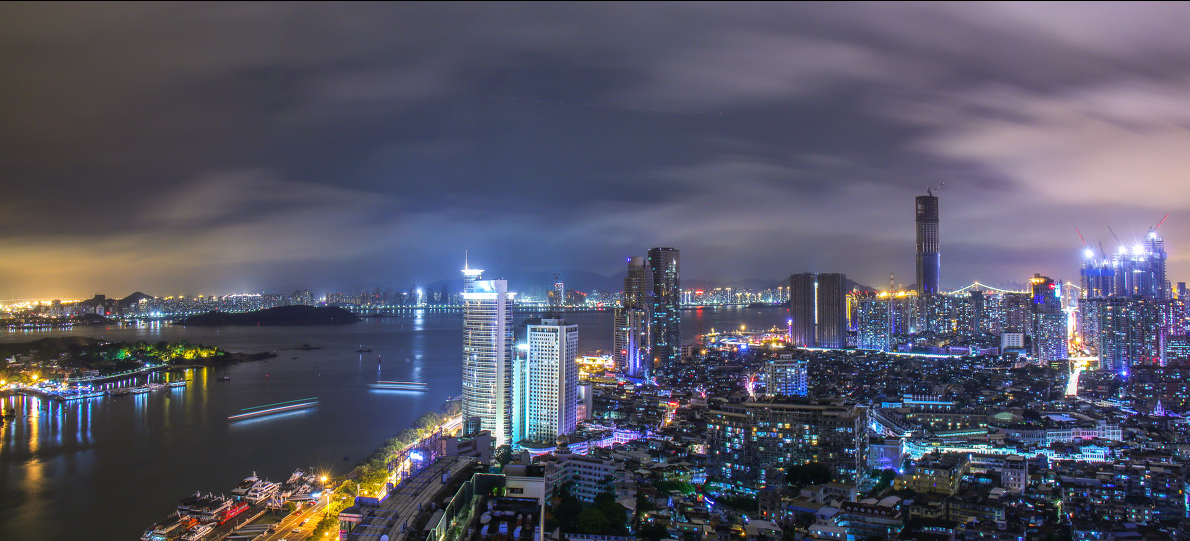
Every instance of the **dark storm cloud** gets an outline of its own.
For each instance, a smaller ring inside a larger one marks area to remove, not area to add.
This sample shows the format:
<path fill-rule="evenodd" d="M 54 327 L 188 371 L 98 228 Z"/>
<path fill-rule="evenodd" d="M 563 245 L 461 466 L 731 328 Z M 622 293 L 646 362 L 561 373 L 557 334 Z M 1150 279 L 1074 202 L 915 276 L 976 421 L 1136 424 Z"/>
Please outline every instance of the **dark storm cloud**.
<path fill-rule="evenodd" d="M 1172 211 L 1166 227 L 1175 277 L 1187 269 L 1188 195 L 1190 124 L 1187 7 L 1162 4 L 199 4 L 86 4 L 6 4 L 0 8 L 0 174 L 6 190 L 0 204 L 0 297 L 85 294 L 94 290 L 208 293 L 278 284 L 376 283 L 398 285 L 453 276 L 463 249 L 492 270 L 581 267 L 612 274 L 625 255 L 663 244 L 683 248 L 686 277 L 717 279 L 772 277 L 805 270 L 841 270 L 873 285 L 912 280 L 912 201 L 925 186 L 942 182 L 945 283 L 1018 281 L 1036 271 L 1070 279 L 1077 267 L 1074 225 L 1102 239 L 1108 225 L 1133 235 Z"/>

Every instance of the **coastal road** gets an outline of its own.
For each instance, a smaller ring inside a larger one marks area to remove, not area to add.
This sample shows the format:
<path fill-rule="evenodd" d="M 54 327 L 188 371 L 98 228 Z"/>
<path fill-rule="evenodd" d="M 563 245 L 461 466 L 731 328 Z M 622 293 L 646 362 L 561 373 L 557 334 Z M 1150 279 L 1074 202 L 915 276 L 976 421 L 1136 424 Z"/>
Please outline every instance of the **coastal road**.
<path fill-rule="evenodd" d="M 312 532 L 317 523 L 321 518 L 321 513 L 324 507 L 320 502 L 313 507 L 303 507 L 300 513 L 295 513 L 286 517 L 276 524 L 277 531 L 269 534 L 262 538 L 262 541 L 291 541 L 309 539 Z M 306 519 L 310 520 L 304 525 L 300 524 Z M 293 532 L 295 528 L 299 529 L 300 533 Z M 325 539 L 334 539 L 334 537 L 328 537 Z"/>

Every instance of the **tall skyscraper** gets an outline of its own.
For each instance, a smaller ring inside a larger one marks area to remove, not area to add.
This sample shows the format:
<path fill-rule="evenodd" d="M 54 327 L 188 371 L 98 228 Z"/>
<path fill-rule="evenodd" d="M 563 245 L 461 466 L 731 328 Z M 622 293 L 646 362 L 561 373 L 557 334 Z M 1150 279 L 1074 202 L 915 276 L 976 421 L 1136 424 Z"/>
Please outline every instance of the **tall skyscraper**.
<path fill-rule="evenodd" d="M 511 439 L 512 350 L 513 346 L 513 300 L 515 293 L 509 292 L 506 280 L 479 280 L 483 270 L 467 268 L 463 269 L 464 277 L 464 290 L 462 297 L 464 303 L 463 352 L 463 390 L 462 411 L 466 433 L 473 434 L 483 430 L 490 430 L 497 446 L 508 443 Z"/>
<path fill-rule="evenodd" d="M 674 248 L 659 247 L 648 250 L 648 266 L 652 273 L 653 294 L 651 320 L 651 353 L 655 365 L 672 364 L 681 360 L 681 315 L 680 311 L 681 293 L 679 272 L 680 268 L 680 251 Z"/>
<path fill-rule="evenodd" d="M 803 273 L 791 275 L 790 292 L 791 339 L 794 345 L 808 347 L 841 348 L 847 346 L 846 299 L 846 276 L 840 273 Z"/>
<path fill-rule="evenodd" d="M 578 325 L 569 325 L 562 319 L 544 319 L 538 324 L 529 324 L 526 329 L 526 351 L 524 357 L 518 359 L 514 387 L 513 441 L 524 439 L 537 442 L 553 442 L 557 436 L 572 433 L 577 425 L 578 380 L 577 353 Z"/>
<path fill-rule="evenodd" d="M 916 197 L 916 271 L 917 285 L 920 292 L 926 295 L 936 294 L 940 292 L 940 262 L 939 217 L 938 198 L 932 194 L 931 190 L 927 188 L 927 195 Z"/>
<path fill-rule="evenodd" d="M 651 311 L 654 292 L 653 287 L 652 273 L 644 257 L 635 256 L 628 259 L 628 269 L 625 278 L 622 304 L 615 309 L 614 318 L 613 355 L 617 370 L 629 376 L 647 378 L 652 365 L 651 346 Z"/>
<path fill-rule="evenodd" d="M 1061 285 L 1050 278 L 1036 273 L 1030 281 L 1032 297 L 1031 307 L 1032 323 L 1031 329 L 1033 354 L 1035 359 L 1045 361 L 1065 359 L 1069 357 L 1067 347 L 1067 319 L 1061 305 Z"/>

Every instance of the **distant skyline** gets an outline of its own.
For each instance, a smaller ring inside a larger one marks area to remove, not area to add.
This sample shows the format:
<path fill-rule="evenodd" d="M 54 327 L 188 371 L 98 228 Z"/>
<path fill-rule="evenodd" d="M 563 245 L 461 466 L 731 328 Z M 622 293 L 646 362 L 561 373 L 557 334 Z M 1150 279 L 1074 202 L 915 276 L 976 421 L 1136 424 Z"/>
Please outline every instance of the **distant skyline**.
<path fill-rule="evenodd" d="M 625 257 L 662 245 L 682 250 L 682 280 L 771 279 L 802 272 L 841 272 L 861 283 L 884 288 L 891 272 L 906 286 L 915 280 L 914 198 L 940 182 L 941 286 L 1022 281 L 1035 273 L 1077 281 L 1081 249 L 1075 226 L 1093 243 L 1133 242 L 1162 217 L 1172 283 L 1190 274 L 1190 111 L 1189 6 L 1182 4 L 286 4 L 7 4 L 0 6 L 0 156 L 0 298 L 235 292 L 304 284 L 309 288 L 427 283 L 457 276 L 464 251 L 495 274 L 573 268 L 611 275 L 623 270 Z"/>

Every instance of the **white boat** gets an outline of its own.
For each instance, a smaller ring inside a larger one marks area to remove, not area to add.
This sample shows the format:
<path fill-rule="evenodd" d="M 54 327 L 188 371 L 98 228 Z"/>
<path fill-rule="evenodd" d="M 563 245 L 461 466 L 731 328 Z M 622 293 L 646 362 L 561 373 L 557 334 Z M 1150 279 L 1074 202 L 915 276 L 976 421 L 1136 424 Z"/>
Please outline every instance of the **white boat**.
<path fill-rule="evenodd" d="M 184 541 L 196 541 L 201 539 L 209 532 L 214 529 L 215 525 L 211 523 L 202 523 L 194 526 L 184 534 L 181 538 Z"/>
<path fill-rule="evenodd" d="M 171 382 L 167 385 L 170 387 L 185 387 L 186 385 L 186 381 L 184 380 L 180 380 L 172 382 Z"/>
<path fill-rule="evenodd" d="M 131 389 L 131 393 L 134 394 L 143 394 L 148 393 L 152 390 L 148 387 L 136 387 Z"/>

